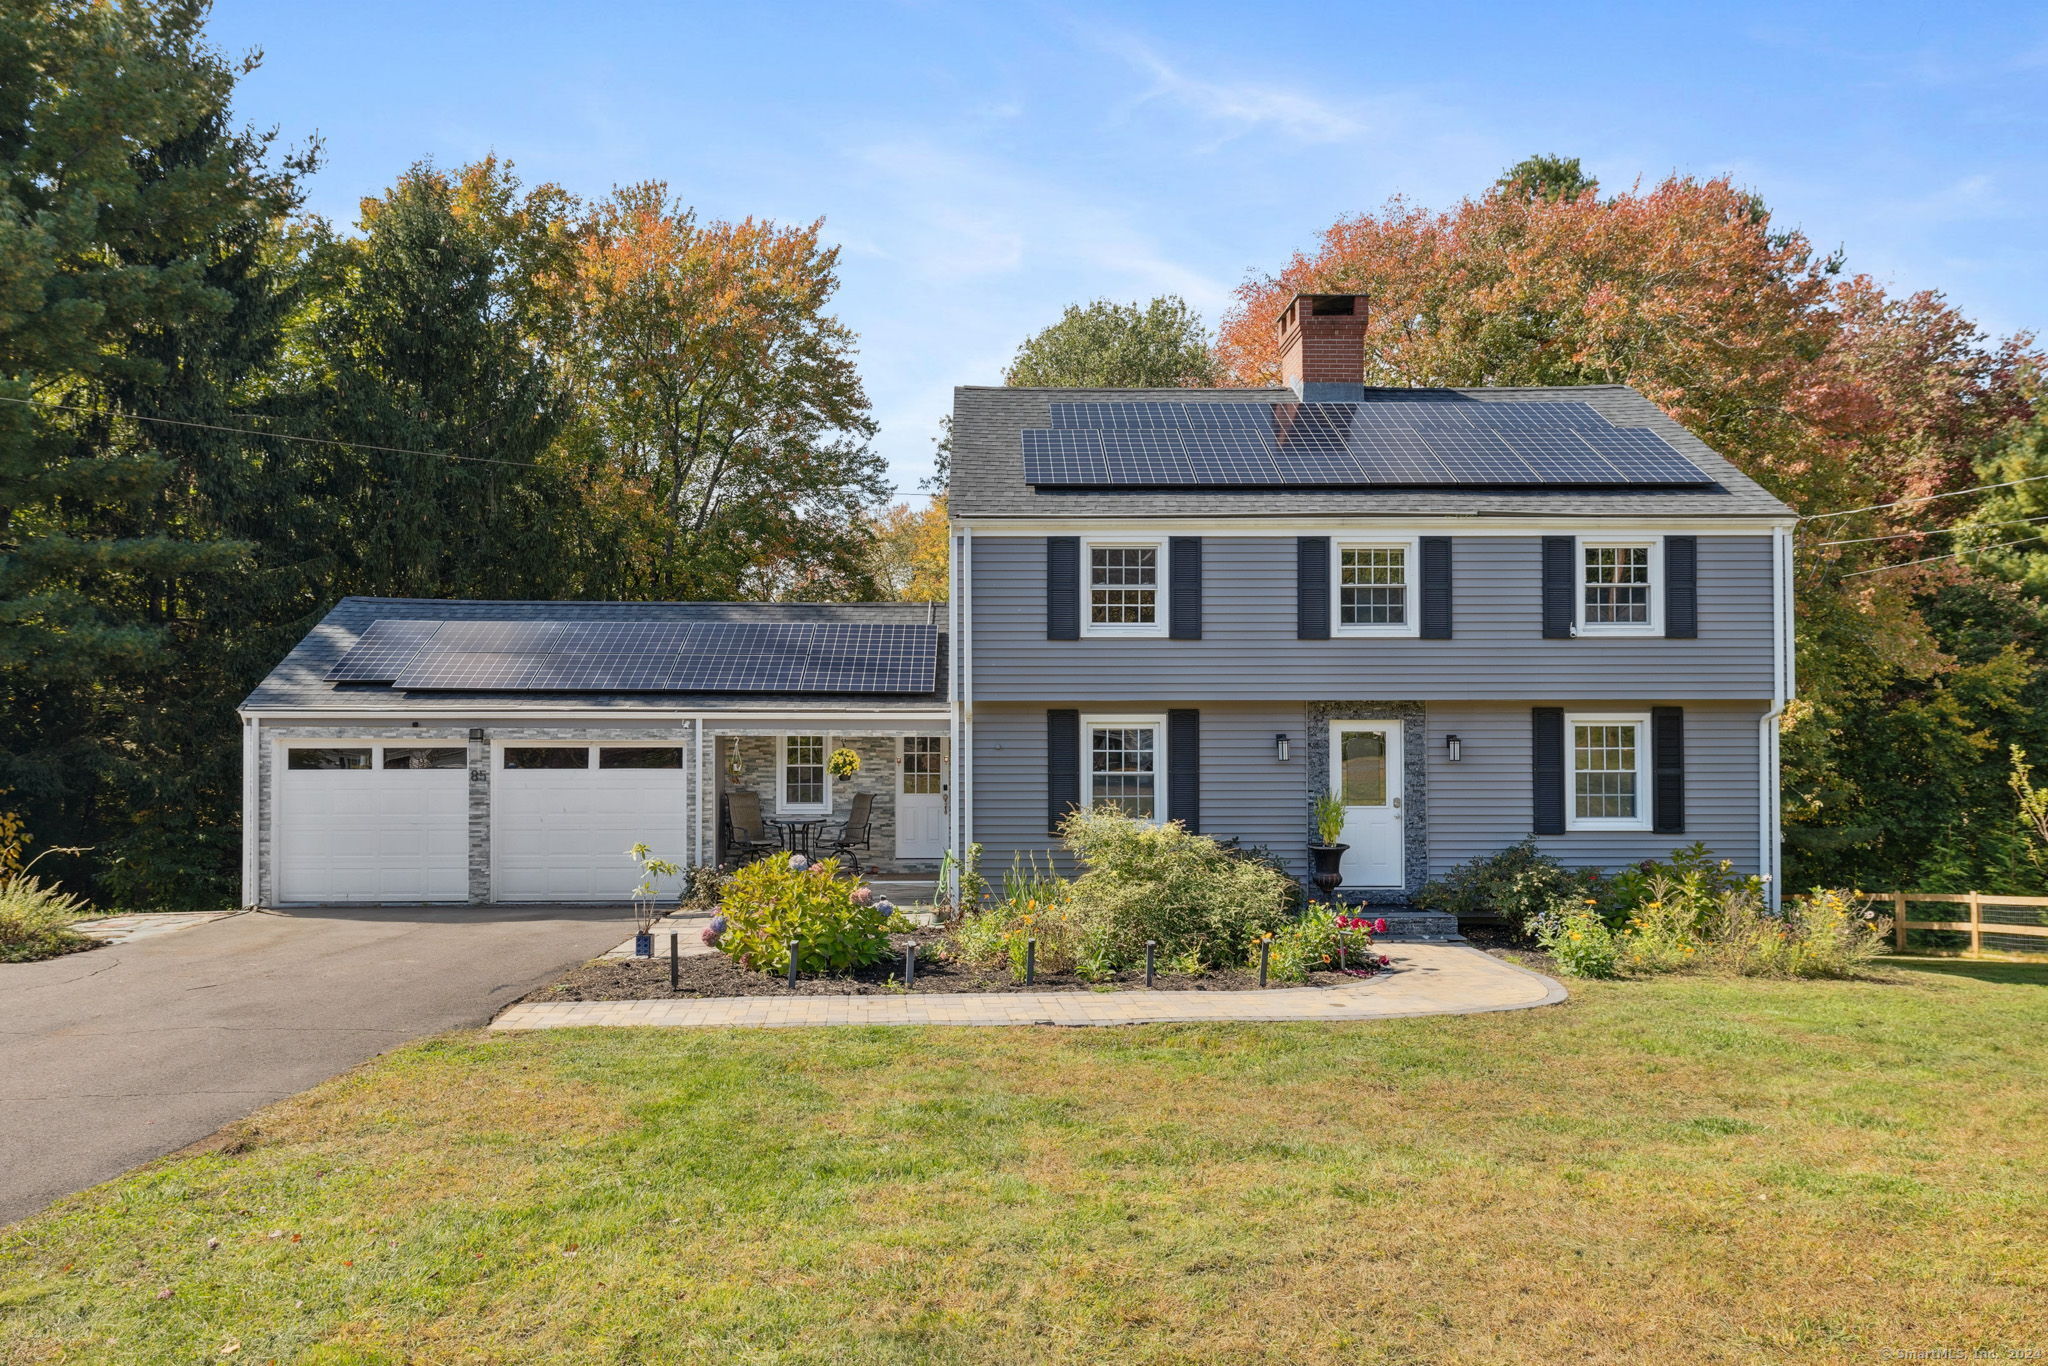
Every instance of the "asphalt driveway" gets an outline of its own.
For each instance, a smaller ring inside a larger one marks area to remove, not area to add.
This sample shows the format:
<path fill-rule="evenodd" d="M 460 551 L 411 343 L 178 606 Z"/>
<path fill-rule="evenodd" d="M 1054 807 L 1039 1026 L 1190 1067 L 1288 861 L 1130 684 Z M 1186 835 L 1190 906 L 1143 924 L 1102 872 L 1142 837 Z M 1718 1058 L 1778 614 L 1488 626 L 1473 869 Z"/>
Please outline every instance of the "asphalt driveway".
<path fill-rule="evenodd" d="M 624 907 L 533 907 L 476 909 L 312 909 L 242 914 L 171 934 L 33 964 L 0 966 L 0 1223 L 16 1221 L 60 1197 L 187 1145 L 261 1106 L 308 1087 L 410 1039 L 445 1029 L 476 1026 L 565 966 L 598 955 L 632 934 L 630 914 Z"/>

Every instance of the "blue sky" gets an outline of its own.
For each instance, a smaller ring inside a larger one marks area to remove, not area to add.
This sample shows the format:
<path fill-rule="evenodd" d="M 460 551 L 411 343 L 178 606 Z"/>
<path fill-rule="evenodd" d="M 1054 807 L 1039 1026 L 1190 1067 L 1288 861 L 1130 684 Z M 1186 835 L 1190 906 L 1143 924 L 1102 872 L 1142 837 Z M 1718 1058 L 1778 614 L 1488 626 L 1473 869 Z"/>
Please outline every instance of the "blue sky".
<path fill-rule="evenodd" d="M 906 493 L 929 467 L 930 442 L 956 383 L 995 383 L 1016 344 L 1075 300 L 1182 294 L 1214 324 L 1244 275 L 1274 269 L 1336 217 L 1373 208 L 1395 193 L 1434 207 L 1482 189 L 1506 165 L 1534 151 L 1580 156 L 1609 189 L 1671 173 L 1734 174 L 1791 223 L 1898 290 L 1940 288 L 1995 335 L 2048 323 L 2048 10 L 1968 4 L 1390 5 L 1337 3 L 1114 5 L 879 3 L 670 5 L 613 0 L 578 3 L 217 0 L 210 32 L 231 53 L 260 46 L 266 61 L 240 88 L 239 113 L 295 142 L 317 131 L 327 148 L 311 207 L 338 221 L 421 157 L 453 165 L 496 151 L 525 177 L 596 197 L 618 183 L 659 178 L 708 217 L 822 218 L 843 250 L 839 313 L 862 337 L 862 369 L 882 429 L 877 444 Z"/>

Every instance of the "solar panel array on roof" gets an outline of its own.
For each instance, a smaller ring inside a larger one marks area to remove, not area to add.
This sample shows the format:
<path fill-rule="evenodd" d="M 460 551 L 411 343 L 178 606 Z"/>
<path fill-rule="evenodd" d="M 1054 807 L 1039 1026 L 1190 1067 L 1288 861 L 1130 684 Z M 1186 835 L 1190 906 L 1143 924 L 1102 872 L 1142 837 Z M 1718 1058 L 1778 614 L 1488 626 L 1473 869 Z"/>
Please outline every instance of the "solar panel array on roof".
<path fill-rule="evenodd" d="M 379 619 L 326 675 L 330 681 L 386 682 L 400 689 L 421 691 L 921 693 L 934 690 L 938 643 L 936 626 L 908 624 L 693 622 L 576 622 L 403 621 Z"/>
<path fill-rule="evenodd" d="M 1022 433 L 1025 479 L 1034 486 L 1219 487 L 1700 487 L 1713 482 L 1698 467 L 1649 430 L 1615 427 L 1589 405 L 1578 402 L 1487 403 L 1451 398 L 1417 398 L 1360 403 L 1177 403 L 1169 401 L 1053 403 L 1050 429 Z"/>

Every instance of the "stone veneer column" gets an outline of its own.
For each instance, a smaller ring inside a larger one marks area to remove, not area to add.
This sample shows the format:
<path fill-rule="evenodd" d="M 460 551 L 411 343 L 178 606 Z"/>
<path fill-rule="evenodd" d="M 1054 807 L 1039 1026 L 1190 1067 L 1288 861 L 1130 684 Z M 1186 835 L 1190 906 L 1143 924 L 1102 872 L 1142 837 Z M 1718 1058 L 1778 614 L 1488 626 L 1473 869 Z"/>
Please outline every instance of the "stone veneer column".
<path fill-rule="evenodd" d="M 491 900 L 490 866 L 490 785 L 492 780 L 489 743 L 483 728 L 474 728 L 469 731 L 468 750 L 468 900 L 470 904 L 485 904 Z"/>

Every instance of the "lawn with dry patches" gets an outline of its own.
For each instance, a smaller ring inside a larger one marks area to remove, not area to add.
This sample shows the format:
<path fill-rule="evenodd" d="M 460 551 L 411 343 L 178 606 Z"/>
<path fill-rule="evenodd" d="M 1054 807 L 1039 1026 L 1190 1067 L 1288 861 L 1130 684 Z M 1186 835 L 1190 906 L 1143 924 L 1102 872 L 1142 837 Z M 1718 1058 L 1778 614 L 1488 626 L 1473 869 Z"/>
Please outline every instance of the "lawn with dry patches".
<path fill-rule="evenodd" d="M 2046 1347 L 2048 1177 L 2041 1162 L 2048 968 L 1888 963 L 1882 982 L 1776 983 L 1704 978 L 1578 984 L 1568 1005 L 1538 1011 L 1341 1025 L 1154 1026 L 1122 1029 L 597 1030 L 449 1036 L 406 1049 L 258 1115 L 209 1150 L 165 1160 L 0 1235 L 0 1361 L 571 1362 L 1330 1362 L 1872 1359 L 1887 1349 Z"/>

